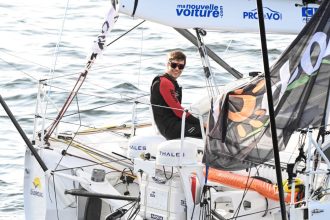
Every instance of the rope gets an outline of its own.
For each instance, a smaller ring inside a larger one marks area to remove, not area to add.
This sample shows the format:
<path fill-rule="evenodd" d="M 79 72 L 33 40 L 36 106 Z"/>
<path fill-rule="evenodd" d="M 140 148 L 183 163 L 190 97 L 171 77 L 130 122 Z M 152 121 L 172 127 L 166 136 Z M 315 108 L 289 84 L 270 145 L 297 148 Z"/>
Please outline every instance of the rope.
<path fill-rule="evenodd" d="M 139 23 L 127 31 L 123 34 L 119 36 L 119 37 L 112 41 L 108 44 L 106 45 L 107 47 L 121 38 L 133 30 L 139 26 L 146 21 L 144 19 L 143 21 Z"/>

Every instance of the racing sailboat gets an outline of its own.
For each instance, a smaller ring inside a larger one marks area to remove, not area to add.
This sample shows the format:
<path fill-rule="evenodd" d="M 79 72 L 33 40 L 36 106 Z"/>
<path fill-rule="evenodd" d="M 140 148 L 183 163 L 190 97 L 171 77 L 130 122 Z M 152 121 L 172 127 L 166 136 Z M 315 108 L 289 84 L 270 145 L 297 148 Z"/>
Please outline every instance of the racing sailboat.
<path fill-rule="evenodd" d="M 134 123 L 136 119 L 136 104 L 146 101 L 135 99 L 131 125 L 116 126 L 83 130 L 81 128 L 68 132 L 58 131 L 57 127 L 77 95 L 94 62 L 106 47 L 106 38 L 113 28 L 118 17 L 118 12 L 177 28 L 180 33 L 190 37 L 189 33 L 180 29 L 196 28 L 197 39 L 189 38 L 197 44 L 202 59 L 209 88 L 215 88 L 213 76 L 209 68 L 208 57 L 210 53 L 202 40 L 204 29 L 216 29 L 232 31 L 258 31 L 256 7 L 254 1 L 241 1 L 234 6 L 230 0 L 216 1 L 190 1 L 184 4 L 180 1 L 129 1 L 123 0 L 118 2 L 113 1 L 88 61 L 69 97 L 53 122 L 48 127 L 42 119 L 46 118 L 42 101 L 48 94 L 43 92 L 44 81 L 40 82 L 34 136 L 31 144 L 32 148 L 26 150 L 25 165 L 25 211 L 27 219 L 201 219 L 230 219 L 234 218 L 253 219 L 257 217 L 265 219 L 280 219 L 276 185 L 264 175 L 267 171 L 263 166 L 272 167 L 271 159 L 272 155 L 269 139 L 268 114 L 264 99 L 264 77 L 259 75 L 233 83 L 223 89 L 224 93 L 218 94 L 217 90 L 209 92 L 211 98 L 217 99 L 212 105 L 209 118 L 209 129 L 203 140 L 189 138 L 167 141 L 154 130 L 152 126 Z M 296 162 L 288 175 L 286 195 L 290 219 L 325 219 L 330 211 L 327 193 L 328 187 L 327 171 L 329 163 L 328 158 L 312 135 L 314 128 L 324 128 L 321 137 L 326 134 L 329 80 L 327 76 L 329 48 L 329 29 L 328 25 L 330 6 L 329 2 L 324 2 L 318 11 L 318 5 L 304 5 L 305 1 L 267 0 L 264 5 L 267 31 L 282 33 L 296 33 L 302 29 L 308 19 L 312 19 L 272 68 L 272 76 L 276 106 L 276 120 L 280 120 L 280 136 L 282 147 L 287 144 L 294 131 L 300 128 L 301 133 L 310 138 L 305 150 L 301 137 Z M 196 114 L 201 117 L 209 105 L 194 109 Z M 300 169 L 298 162 L 306 161 L 306 169 Z M 201 163 L 202 157 L 207 166 L 214 167 L 208 169 Z M 232 71 L 233 76 L 240 77 L 239 73 Z M 320 108 L 315 108 L 314 103 L 319 104 Z M 244 176 L 247 170 L 250 175 Z M 117 134 L 127 134 L 122 137 Z"/>

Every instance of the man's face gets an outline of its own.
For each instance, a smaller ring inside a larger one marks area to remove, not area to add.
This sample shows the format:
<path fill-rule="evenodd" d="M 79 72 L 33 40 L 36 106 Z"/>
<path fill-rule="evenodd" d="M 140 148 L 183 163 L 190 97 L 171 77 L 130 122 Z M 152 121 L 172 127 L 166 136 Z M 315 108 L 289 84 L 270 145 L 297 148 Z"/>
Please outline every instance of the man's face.
<path fill-rule="evenodd" d="M 172 60 L 167 63 L 167 73 L 173 77 L 175 79 L 177 79 L 181 74 L 184 68 L 185 64 L 184 60 Z"/>

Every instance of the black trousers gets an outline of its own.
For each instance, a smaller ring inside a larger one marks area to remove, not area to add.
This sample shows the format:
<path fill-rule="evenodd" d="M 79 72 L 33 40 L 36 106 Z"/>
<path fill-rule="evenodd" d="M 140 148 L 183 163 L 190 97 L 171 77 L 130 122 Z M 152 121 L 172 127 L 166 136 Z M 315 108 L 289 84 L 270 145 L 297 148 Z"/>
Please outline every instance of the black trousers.
<path fill-rule="evenodd" d="M 173 122 L 167 127 L 166 131 L 165 129 L 165 134 L 162 135 L 168 140 L 176 139 L 181 138 L 181 120 L 178 120 Z M 202 134 L 200 124 L 191 124 L 193 123 L 186 122 L 185 125 L 185 137 L 189 137 L 202 138 Z"/>

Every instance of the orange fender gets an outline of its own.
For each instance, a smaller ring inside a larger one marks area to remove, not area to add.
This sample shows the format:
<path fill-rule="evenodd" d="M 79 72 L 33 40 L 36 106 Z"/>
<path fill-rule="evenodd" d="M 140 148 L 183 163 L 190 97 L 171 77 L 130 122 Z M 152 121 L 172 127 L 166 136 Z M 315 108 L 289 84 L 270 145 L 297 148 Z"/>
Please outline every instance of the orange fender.
<path fill-rule="evenodd" d="M 218 170 L 213 168 L 209 168 L 208 175 L 208 180 L 225 185 L 231 187 L 238 189 L 247 189 L 255 191 L 267 198 L 277 201 L 279 201 L 279 195 L 278 188 L 275 184 L 271 184 L 261 180 L 255 178 L 229 172 L 228 171 Z M 285 201 L 286 203 L 290 203 L 291 199 L 291 193 L 285 193 Z M 298 193 L 296 191 L 295 195 L 295 199 Z M 205 168 L 204 170 L 204 176 L 205 174 Z"/>

